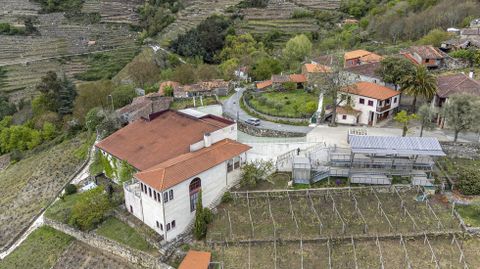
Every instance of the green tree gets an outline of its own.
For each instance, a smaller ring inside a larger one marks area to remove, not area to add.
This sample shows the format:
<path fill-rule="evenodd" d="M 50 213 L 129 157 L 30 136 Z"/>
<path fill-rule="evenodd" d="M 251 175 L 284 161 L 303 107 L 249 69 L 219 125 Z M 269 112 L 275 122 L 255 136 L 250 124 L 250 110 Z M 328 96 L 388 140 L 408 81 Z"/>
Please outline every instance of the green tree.
<path fill-rule="evenodd" d="M 8 98 L 2 93 L 0 91 L 0 120 L 1 120 L 5 117 L 11 115 L 13 115 L 16 111 L 15 105 L 9 102 Z"/>
<path fill-rule="evenodd" d="M 436 47 L 440 47 L 443 41 L 445 41 L 450 39 L 454 36 L 452 34 L 445 31 L 441 29 L 433 29 L 426 35 L 419 40 L 419 44 L 424 45 L 432 45 Z"/>
<path fill-rule="evenodd" d="M 429 72 L 427 68 L 423 65 L 419 65 L 415 68 L 415 72 L 403 78 L 401 82 L 403 92 L 414 97 L 412 104 L 412 111 L 416 112 L 416 105 L 417 97 L 421 96 L 427 99 L 427 100 L 431 100 L 435 94 L 437 90 L 437 80 L 435 76 Z"/>
<path fill-rule="evenodd" d="M 174 89 L 171 85 L 167 85 L 163 90 L 164 94 L 164 96 L 173 96 L 174 94 Z"/>
<path fill-rule="evenodd" d="M 415 71 L 415 66 L 407 59 L 403 57 L 395 56 L 389 56 L 382 60 L 380 66 L 375 72 L 381 77 L 384 82 L 394 84 L 396 88 L 401 82 L 403 78 L 412 75 Z"/>
<path fill-rule="evenodd" d="M 85 118 L 85 123 L 88 130 L 88 131 L 92 133 L 96 131 L 98 125 L 104 120 L 106 116 L 104 110 L 98 107 L 95 107 L 90 110 L 87 114 Z"/>
<path fill-rule="evenodd" d="M 292 66 L 292 63 L 295 63 L 299 62 L 304 61 L 306 57 L 310 55 L 312 50 L 312 44 L 306 35 L 302 34 L 303 35 L 298 35 L 288 41 L 283 51 L 283 55 L 285 59 L 289 66 Z"/>
<path fill-rule="evenodd" d="M 282 71 L 282 67 L 279 61 L 273 58 L 269 57 L 262 57 L 255 62 L 252 67 L 251 74 L 254 80 L 258 80 L 256 81 L 270 79 L 271 75 L 280 73 Z"/>
<path fill-rule="evenodd" d="M 84 123 L 86 114 L 93 108 L 97 107 L 101 107 L 105 109 L 111 108 L 112 102 L 109 96 L 114 88 L 112 81 L 108 80 L 102 80 L 93 82 L 83 83 L 78 86 L 78 95 L 75 101 L 74 105 L 74 109 L 73 116 L 77 119 L 82 123 Z"/>
<path fill-rule="evenodd" d="M 202 239 L 206 236 L 207 230 L 207 224 L 205 220 L 205 217 L 203 213 L 202 194 L 201 190 L 198 194 L 198 197 L 196 205 L 195 219 L 194 226 L 193 231 L 194 229 L 194 235 L 197 240 L 201 240 Z"/>
<path fill-rule="evenodd" d="M 87 191 L 78 195 L 78 198 L 74 205 L 73 204 L 71 215 L 69 219 L 69 224 L 79 228 L 84 231 L 88 231 L 93 229 L 104 220 L 106 215 L 112 207 L 111 201 L 108 196 L 104 191 L 103 187 L 97 187 L 97 188 Z"/>
<path fill-rule="evenodd" d="M 404 110 L 401 111 L 395 115 L 394 120 L 400 124 L 402 125 L 402 135 L 404 138 L 407 134 L 409 129 L 409 125 L 411 121 L 417 119 L 417 115 L 415 114 L 408 114 L 408 112 Z"/>
<path fill-rule="evenodd" d="M 67 79 L 65 75 L 61 78 L 58 78 L 56 73 L 52 71 L 48 71 L 44 77 L 42 77 L 41 82 L 37 84 L 36 89 L 45 97 L 43 100 L 48 110 L 59 113 L 62 116 L 73 113 L 72 112 L 75 98 L 77 94 L 76 89 L 73 83 Z"/>
<path fill-rule="evenodd" d="M 421 105 L 417 114 L 418 117 L 421 123 L 421 127 L 420 136 L 422 138 L 424 129 L 431 130 L 435 127 L 435 123 L 434 121 L 438 113 L 437 112 L 429 103 Z"/>
<path fill-rule="evenodd" d="M 260 161 L 251 162 L 244 165 L 241 169 L 241 176 L 240 185 L 244 187 L 253 188 L 262 180 L 269 180 L 271 174 L 274 170 L 274 166 L 272 162 Z"/>
<path fill-rule="evenodd" d="M 119 87 L 112 91 L 111 95 L 113 100 L 114 108 L 117 109 L 125 106 L 131 103 L 133 100 L 137 95 L 134 88 L 130 85 L 122 85 L 124 86 L 119 86 Z"/>
<path fill-rule="evenodd" d="M 442 113 L 446 121 L 447 127 L 453 129 L 454 133 L 454 141 L 457 141 L 459 132 L 472 130 L 477 127 L 480 123 L 480 101 L 478 97 L 466 94 L 461 94 L 459 95 L 454 95 L 448 98 L 448 100 L 444 105 Z"/>
<path fill-rule="evenodd" d="M 189 64 L 183 64 L 179 66 L 178 66 L 174 69 L 173 73 L 171 76 L 171 80 L 179 82 L 181 84 L 190 84 L 195 82 L 196 80 L 196 75 L 195 68 L 193 65 Z"/>
<path fill-rule="evenodd" d="M 478 168 L 468 167 L 461 167 L 461 168 L 457 170 L 458 174 L 458 179 L 459 181 L 457 186 L 461 193 L 465 195 L 479 195 L 480 193 L 480 173 L 478 172 Z"/>
<path fill-rule="evenodd" d="M 231 58 L 221 63 L 219 66 L 220 71 L 223 77 L 223 79 L 227 80 L 231 80 L 234 79 L 235 71 L 239 66 L 239 60 L 236 58 Z"/>
<path fill-rule="evenodd" d="M 318 105 L 318 103 L 314 101 L 310 101 L 305 104 L 304 111 L 306 116 L 310 116 L 317 111 Z"/>
<path fill-rule="evenodd" d="M 43 125 L 42 130 L 42 136 L 43 140 L 51 140 L 56 137 L 57 132 L 54 124 L 53 124 L 49 122 L 45 122 Z"/>
<path fill-rule="evenodd" d="M 251 34 L 247 33 L 246 34 L 236 35 L 230 35 L 226 37 L 225 42 L 225 46 L 220 53 L 219 57 L 222 61 L 226 61 L 234 58 L 242 60 L 250 56 L 253 52 L 260 51 L 264 50 L 263 44 L 256 41 Z"/>

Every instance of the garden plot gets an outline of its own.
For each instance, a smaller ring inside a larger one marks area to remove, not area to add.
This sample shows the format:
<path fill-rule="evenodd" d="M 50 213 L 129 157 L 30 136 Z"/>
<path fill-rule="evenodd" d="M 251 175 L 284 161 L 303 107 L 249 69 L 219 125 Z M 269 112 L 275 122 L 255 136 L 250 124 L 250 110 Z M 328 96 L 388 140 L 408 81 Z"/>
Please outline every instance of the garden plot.
<path fill-rule="evenodd" d="M 329 258 L 328 254 L 330 250 L 329 249 L 329 243 L 325 242 L 321 243 L 303 243 L 303 253 L 304 259 L 303 263 L 305 268 L 329 268 Z"/>
<path fill-rule="evenodd" d="M 235 209 L 229 210 L 227 212 L 227 216 L 229 223 L 229 228 L 231 227 L 231 239 L 236 240 L 244 240 L 252 238 L 252 223 L 250 219 L 250 216 L 248 212 L 249 206 L 246 200 L 242 200 L 235 203 Z M 230 225 L 231 222 L 231 226 Z"/>
<path fill-rule="evenodd" d="M 263 199 L 249 199 L 250 207 L 253 221 L 254 231 L 254 238 L 261 239 L 272 239 L 274 235 L 274 228 L 272 220 L 269 211 L 269 205 L 267 200 Z"/>
<path fill-rule="evenodd" d="M 69 247 L 62 255 L 56 263 L 53 269 L 72 269 L 81 267 L 82 268 L 123 268 L 130 269 L 139 268 L 134 265 L 126 262 L 115 257 L 105 254 L 98 250 L 94 249 L 87 245 L 78 241 L 76 241 L 69 246 Z"/>
<path fill-rule="evenodd" d="M 0 172 L 0 248 L 7 246 L 24 228 L 26 228 L 36 215 L 51 202 L 67 181 L 72 174 L 80 167 L 83 161 L 76 156 L 76 151 L 86 140 L 84 135 L 81 135 L 34 155 L 19 162 Z"/>
<path fill-rule="evenodd" d="M 281 194 L 277 195 L 270 195 L 270 198 L 268 200 L 271 206 L 271 212 L 275 227 L 276 238 L 287 239 L 294 239 L 300 237 L 299 229 L 296 218 L 292 210 L 291 199 L 286 195 Z"/>
<path fill-rule="evenodd" d="M 297 220 L 299 227 L 300 232 L 303 238 L 314 238 L 318 237 L 322 234 L 323 224 L 321 220 L 319 215 L 314 207 L 313 202 L 310 198 L 302 196 L 292 196 L 291 203 L 292 201 L 293 210 Z"/>

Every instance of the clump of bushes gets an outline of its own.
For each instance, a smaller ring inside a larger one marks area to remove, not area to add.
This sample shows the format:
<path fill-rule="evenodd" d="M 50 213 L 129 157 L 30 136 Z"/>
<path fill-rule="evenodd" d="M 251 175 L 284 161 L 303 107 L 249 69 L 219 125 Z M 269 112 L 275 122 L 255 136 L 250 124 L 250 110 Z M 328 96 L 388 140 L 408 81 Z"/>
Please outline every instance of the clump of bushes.
<path fill-rule="evenodd" d="M 68 184 L 65 189 L 65 194 L 67 195 L 71 195 L 77 192 L 77 186 L 73 184 Z"/>
<path fill-rule="evenodd" d="M 228 191 L 224 193 L 221 199 L 221 203 L 228 203 L 232 201 L 233 201 L 233 197 L 231 193 L 232 192 L 228 192 Z"/>
<path fill-rule="evenodd" d="M 91 230 L 95 228 L 99 224 L 103 221 L 112 207 L 112 204 L 108 195 L 101 186 L 96 188 L 80 194 L 76 201 L 71 209 L 71 214 L 68 221 L 69 224 L 78 228 L 85 231 Z"/>
<path fill-rule="evenodd" d="M 457 186 L 459 190 L 462 194 L 469 195 L 479 195 L 480 193 L 480 175 L 478 172 L 478 167 L 477 169 L 468 167 L 462 167 L 462 169 L 458 169 L 458 184 Z"/>

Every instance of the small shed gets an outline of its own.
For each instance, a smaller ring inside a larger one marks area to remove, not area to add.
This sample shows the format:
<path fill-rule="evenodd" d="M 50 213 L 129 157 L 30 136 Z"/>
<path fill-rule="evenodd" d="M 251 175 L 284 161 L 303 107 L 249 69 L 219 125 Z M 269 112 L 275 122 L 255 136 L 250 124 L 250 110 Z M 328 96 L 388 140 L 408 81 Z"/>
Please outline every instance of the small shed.
<path fill-rule="evenodd" d="M 293 160 L 293 179 L 294 183 L 301 184 L 310 184 L 311 174 L 311 168 L 310 159 L 305 157 L 295 156 Z"/>
<path fill-rule="evenodd" d="M 212 253 L 208 252 L 189 250 L 187 254 L 179 266 L 178 269 L 208 269 L 211 261 L 211 254 Z"/>

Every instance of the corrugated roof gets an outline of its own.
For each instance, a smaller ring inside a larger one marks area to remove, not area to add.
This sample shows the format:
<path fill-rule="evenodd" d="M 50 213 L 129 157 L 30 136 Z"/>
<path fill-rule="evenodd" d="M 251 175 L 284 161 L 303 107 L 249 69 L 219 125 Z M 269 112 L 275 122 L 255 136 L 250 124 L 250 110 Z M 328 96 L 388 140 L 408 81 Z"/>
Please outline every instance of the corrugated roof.
<path fill-rule="evenodd" d="M 439 156 L 445 156 L 445 154 L 438 140 L 438 139 L 430 137 L 404 137 L 382 136 L 352 136 L 350 139 L 350 145 L 353 153 L 372 154 L 387 154 L 410 155 Z"/>
<path fill-rule="evenodd" d="M 189 250 L 187 254 L 179 266 L 178 269 L 208 269 L 211 259 L 211 254 L 212 253 L 208 252 Z"/>
<path fill-rule="evenodd" d="M 350 86 L 341 89 L 342 92 L 363 96 L 379 100 L 385 100 L 391 98 L 395 96 L 400 95 L 400 92 L 374 83 L 366 82 L 358 82 Z"/>
<path fill-rule="evenodd" d="M 121 160 L 124 160 L 139 170 L 145 170 L 155 165 L 190 151 L 190 145 L 202 140 L 205 133 L 210 133 L 221 129 L 233 124 L 234 122 L 209 115 L 207 120 L 204 118 L 198 118 L 176 111 L 168 110 L 155 115 L 151 120 L 140 119 L 135 121 L 124 127 L 98 143 L 96 146 Z"/>
<path fill-rule="evenodd" d="M 249 150 L 251 147 L 229 139 L 225 139 L 216 143 L 209 147 L 203 148 L 197 151 L 184 154 L 159 164 L 147 170 L 135 174 L 135 178 L 160 191 L 170 188 L 194 176 L 245 152 Z"/>

